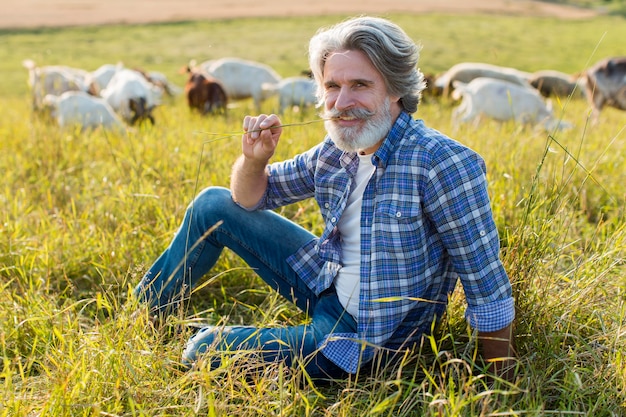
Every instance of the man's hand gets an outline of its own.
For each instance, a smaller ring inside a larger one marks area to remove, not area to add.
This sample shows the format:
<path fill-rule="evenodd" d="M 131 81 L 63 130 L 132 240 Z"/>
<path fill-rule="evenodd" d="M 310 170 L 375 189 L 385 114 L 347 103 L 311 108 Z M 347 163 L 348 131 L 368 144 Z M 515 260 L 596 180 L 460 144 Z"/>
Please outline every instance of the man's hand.
<path fill-rule="evenodd" d="M 267 116 L 263 114 L 255 117 L 247 115 L 244 119 L 243 126 L 244 134 L 242 138 L 242 152 L 245 158 L 265 166 L 274 153 L 280 136 L 282 132 L 281 122 L 278 116 L 274 114 Z"/>
<path fill-rule="evenodd" d="M 511 324 L 503 329 L 493 332 L 480 332 L 479 337 L 482 347 L 482 355 L 484 360 L 489 364 L 491 364 L 490 369 L 498 376 L 510 382 L 513 382 L 516 362 L 516 353 L 514 345 L 513 330 Z"/>

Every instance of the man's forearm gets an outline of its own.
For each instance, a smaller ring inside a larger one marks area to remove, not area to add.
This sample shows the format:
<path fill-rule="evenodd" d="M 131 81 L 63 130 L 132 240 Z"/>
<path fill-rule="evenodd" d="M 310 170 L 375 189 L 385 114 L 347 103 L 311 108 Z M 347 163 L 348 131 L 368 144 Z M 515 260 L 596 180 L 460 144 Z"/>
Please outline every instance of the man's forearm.
<path fill-rule="evenodd" d="M 259 201 L 264 194 L 267 187 L 267 179 L 266 164 L 251 163 L 242 155 L 237 160 L 233 166 L 230 183 L 232 195 L 234 200 L 243 206 L 249 208 L 254 207 Z"/>

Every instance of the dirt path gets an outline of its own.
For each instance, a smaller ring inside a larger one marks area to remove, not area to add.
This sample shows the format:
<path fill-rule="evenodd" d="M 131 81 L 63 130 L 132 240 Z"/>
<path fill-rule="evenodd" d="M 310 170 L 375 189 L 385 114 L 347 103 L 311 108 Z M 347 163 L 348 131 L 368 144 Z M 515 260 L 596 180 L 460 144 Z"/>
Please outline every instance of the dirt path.
<path fill-rule="evenodd" d="M 464 13 L 473 12 L 519 15 L 551 16 L 566 19 L 590 18 L 597 14 L 593 11 L 537 1 L 519 0 L 393 0 L 389 1 L 373 0 L 174 0 L 20 0 L 14 1 L 0 0 L 0 28 L 50 27 L 54 26 L 85 25 L 113 23 L 141 23 L 195 19 L 213 19 L 235 17 L 324 15 L 328 14 L 349 13 L 358 14 L 365 13 L 414 12 L 418 13 L 435 12 Z"/>

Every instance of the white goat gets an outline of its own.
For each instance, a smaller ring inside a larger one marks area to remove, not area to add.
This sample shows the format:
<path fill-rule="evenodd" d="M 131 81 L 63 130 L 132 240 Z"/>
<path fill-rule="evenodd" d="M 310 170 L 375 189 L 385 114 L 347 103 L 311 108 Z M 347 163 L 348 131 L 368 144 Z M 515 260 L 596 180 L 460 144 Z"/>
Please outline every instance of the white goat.
<path fill-rule="evenodd" d="M 107 87 L 110 81 L 118 71 L 124 69 L 124 64 L 121 62 L 115 65 L 111 64 L 104 64 L 97 69 L 89 73 L 86 79 L 86 83 L 90 86 L 90 93 L 97 95 L 101 95 L 101 90 Z M 175 96 L 182 93 L 182 88 L 179 87 L 170 82 L 163 73 L 155 71 L 146 71 L 134 69 L 141 74 L 151 83 L 163 89 L 165 93 L 171 96 Z"/>
<path fill-rule="evenodd" d="M 162 88 L 166 94 L 172 97 L 177 96 L 183 93 L 183 88 L 180 87 L 174 84 L 168 79 L 166 75 L 160 72 L 156 71 L 148 71 L 145 75 L 148 81 Z"/>
<path fill-rule="evenodd" d="M 215 60 L 207 61 L 199 65 L 200 69 L 220 82 L 227 94 L 229 100 L 235 100 L 253 97 L 252 98 L 257 109 L 259 109 L 263 100 L 262 83 L 277 83 L 283 78 L 268 65 L 238 58 L 222 58 Z"/>
<path fill-rule="evenodd" d="M 123 63 L 119 63 L 115 65 L 111 64 L 106 64 L 102 65 L 98 68 L 87 75 L 85 81 L 89 86 L 91 93 L 95 95 L 100 95 L 102 90 L 107 87 L 110 81 L 114 76 L 117 72 L 124 68 Z"/>
<path fill-rule="evenodd" d="M 308 77 L 299 76 L 285 78 L 277 83 L 264 83 L 261 85 L 262 89 L 262 99 L 265 100 L 275 95 L 279 95 L 279 112 L 282 113 L 287 109 L 294 106 L 298 106 L 301 108 L 308 106 L 315 105 L 317 99 L 315 94 L 316 90 L 315 81 Z"/>
<path fill-rule="evenodd" d="M 541 124 L 545 129 L 550 130 L 556 128 L 560 129 L 570 127 L 569 123 L 557 120 L 553 117 L 551 103 L 546 104 L 538 92 L 530 87 L 523 87 L 506 81 L 489 78 L 479 77 L 468 83 L 454 82 L 453 98 L 457 100 L 462 99 L 461 104 L 453 111 L 453 120 L 456 126 L 460 122 L 478 121 L 481 115 L 500 121 L 514 120 L 519 123 L 532 125 Z"/>
<path fill-rule="evenodd" d="M 124 120 L 132 125 L 139 121 L 146 119 L 150 120 L 154 125 L 154 119 L 152 112 L 155 107 L 160 104 L 163 93 L 162 89 L 147 81 L 143 75 L 135 70 L 127 69 L 122 69 L 117 71 L 108 84 L 106 88 L 101 91 L 101 95 L 117 113 L 121 115 Z"/>
<path fill-rule="evenodd" d="M 28 70 L 28 83 L 31 89 L 32 97 L 32 106 L 34 110 L 41 110 L 43 107 L 43 98 L 48 94 L 58 95 L 68 91 L 88 91 L 89 86 L 84 82 L 88 72 L 84 70 L 60 65 L 38 67 L 33 60 L 27 59 L 22 61 L 22 65 Z"/>
<path fill-rule="evenodd" d="M 104 99 L 90 95 L 86 93 L 77 91 L 68 91 L 58 96 L 50 94 L 46 95 L 43 100 L 43 104 L 50 112 L 51 117 L 55 119 L 61 128 L 80 125 L 82 130 L 90 128 L 96 128 L 100 126 L 106 129 L 117 129 L 121 132 L 124 128 L 124 124 Z"/>
<path fill-rule="evenodd" d="M 444 73 L 436 78 L 434 83 L 435 87 L 443 89 L 443 95 L 446 97 L 450 95 L 454 82 L 459 81 L 463 83 L 468 83 L 474 79 L 480 77 L 486 77 L 503 80 L 522 86 L 528 86 L 528 80 L 531 74 L 514 68 L 494 65 L 485 63 L 463 62 L 453 66 Z"/>

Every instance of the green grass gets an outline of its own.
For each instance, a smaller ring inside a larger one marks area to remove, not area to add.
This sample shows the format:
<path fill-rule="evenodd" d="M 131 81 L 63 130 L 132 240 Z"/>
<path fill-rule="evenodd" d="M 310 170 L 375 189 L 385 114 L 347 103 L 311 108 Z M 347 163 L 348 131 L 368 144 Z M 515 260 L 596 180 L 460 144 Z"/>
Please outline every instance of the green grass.
<path fill-rule="evenodd" d="M 626 2 L 623 0 L 548 0 L 548 2 L 561 3 L 584 8 L 590 8 L 602 11 L 603 13 L 613 15 L 626 16 Z"/>
<path fill-rule="evenodd" d="M 190 332 L 166 335 L 153 331 L 128 299 L 128 292 L 172 237 L 191 198 L 204 186 L 228 184 L 230 165 L 240 151 L 238 136 L 213 142 L 207 132 L 237 132 L 251 105 L 245 101 L 226 116 L 200 118 L 189 113 L 181 96 L 166 103 L 156 112 L 157 125 L 122 135 L 61 131 L 31 112 L 21 59 L 31 58 L 40 64 L 65 64 L 89 69 L 118 61 L 162 71 L 182 85 L 177 69 L 193 57 L 199 61 L 226 55 L 263 60 L 287 77 L 306 68 L 306 42 L 316 29 L 343 16 L 283 19 L 249 19 L 136 26 L 113 26 L 2 32 L 0 55 L 0 170 L 4 177 L 0 199 L 0 348 L 2 356 L 0 416 L 291 415 L 295 416 L 560 415 L 620 416 L 626 414 L 625 193 L 626 113 L 611 109 L 604 110 L 599 126 L 588 125 L 589 108 L 581 99 L 553 104 L 575 128 L 554 134 L 489 122 L 452 129 L 449 102 L 426 102 L 416 115 L 478 151 L 486 159 L 493 210 L 502 241 L 502 257 L 513 283 L 517 304 L 517 339 L 520 355 L 518 379 L 512 384 L 487 385 L 480 365 L 475 361 L 476 344 L 463 319 L 463 292 L 455 292 L 446 318 L 432 338 L 398 365 L 327 387 L 306 386 L 304 373 L 270 365 L 251 381 L 245 374 L 255 362 L 243 354 L 221 369 L 180 372 L 175 365 Z M 605 56 L 623 54 L 624 19 L 609 17 L 580 21 L 492 16 L 392 15 L 423 46 L 422 69 L 436 73 L 462 60 L 482 61 L 532 70 L 548 67 L 574 73 Z M 192 311 L 169 320 L 279 325 L 302 321 L 302 314 L 267 289 L 237 258 L 227 252 L 195 296 Z M 286 129 L 276 158 L 284 158 L 318 143 L 324 132 L 321 124 L 296 125 L 317 118 L 313 111 L 285 114 Z M 306 202 L 281 212 L 317 232 L 322 227 L 314 203 Z"/>

